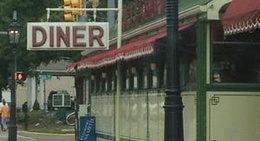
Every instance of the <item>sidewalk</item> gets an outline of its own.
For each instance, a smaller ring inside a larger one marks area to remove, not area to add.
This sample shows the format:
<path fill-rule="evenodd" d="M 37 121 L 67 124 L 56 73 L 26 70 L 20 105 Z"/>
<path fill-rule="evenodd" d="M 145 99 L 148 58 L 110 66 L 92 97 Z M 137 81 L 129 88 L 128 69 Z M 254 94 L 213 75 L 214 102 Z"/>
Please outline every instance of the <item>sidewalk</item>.
<path fill-rule="evenodd" d="M 3 141 L 8 141 L 8 132 L 4 132 L 0 131 L 0 140 Z"/>
<path fill-rule="evenodd" d="M 41 136 L 42 135 L 60 136 L 64 137 L 67 136 L 75 136 L 75 134 L 63 134 L 47 133 L 32 132 L 28 131 L 21 130 L 17 131 L 17 141 L 38 141 L 38 140 L 28 137 L 24 136 L 27 135 L 32 134 Z M 0 129 L 0 141 L 8 141 L 8 136 L 9 132 L 8 131 L 4 132 L 3 133 Z M 65 131 L 69 131 L 71 129 L 62 129 Z"/>
<path fill-rule="evenodd" d="M 5 132 L 0 131 L 0 141 L 8 141 L 8 132 L 9 131 Z M 18 135 L 17 136 L 17 141 L 37 141 L 37 140 L 30 138 Z"/>
<path fill-rule="evenodd" d="M 51 135 L 64 136 L 72 136 L 76 134 L 65 133 L 63 134 L 51 133 L 47 133 L 33 132 L 21 130 L 22 131 L 17 131 L 18 133 L 19 135 L 19 133 L 24 134 L 28 134 L 41 135 Z"/>

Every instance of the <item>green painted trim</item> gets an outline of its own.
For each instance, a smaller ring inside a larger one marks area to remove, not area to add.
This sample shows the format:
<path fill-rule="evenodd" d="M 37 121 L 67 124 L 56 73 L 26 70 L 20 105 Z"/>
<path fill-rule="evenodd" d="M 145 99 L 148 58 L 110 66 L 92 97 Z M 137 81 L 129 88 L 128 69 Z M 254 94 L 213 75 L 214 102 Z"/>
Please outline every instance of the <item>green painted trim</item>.
<path fill-rule="evenodd" d="M 260 91 L 260 84 L 249 84 L 249 83 L 247 84 L 243 83 L 245 84 L 239 83 L 211 83 L 213 84 L 208 84 L 207 87 L 207 91 L 242 91 L 253 92 Z"/>
<path fill-rule="evenodd" d="M 179 3 L 179 11 L 183 11 L 184 10 L 192 7 L 198 5 L 204 5 L 210 2 L 211 1 L 213 0 L 180 0 Z"/>
<path fill-rule="evenodd" d="M 105 139 L 108 140 L 112 140 L 110 141 L 115 140 L 115 137 L 110 135 L 99 133 L 96 132 L 96 137 L 99 138 Z"/>
<path fill-rule="evenodd" d="M 114 136 L 102 133 L 96 133 L 96 138 L 103 138 L 101 139 L 113 141 L 115 140 L 115 137 Z M 122 137 L 120 137 L 120 141 L 136 141 L 141 139 L 129 139 Z"/>
<path fill-rule="evenodd" d="M 197 45 L 196 43 L 197 49 L 197 94 L 197 137 L 197 141 L 206 141 L 207 136 L 206 119 L 206 74 L 207 76 L 206 69 L 206 48 L 207 25 L 206 21 L 198 21 L 197 26 L 196 34 L 197 40 Z"/>

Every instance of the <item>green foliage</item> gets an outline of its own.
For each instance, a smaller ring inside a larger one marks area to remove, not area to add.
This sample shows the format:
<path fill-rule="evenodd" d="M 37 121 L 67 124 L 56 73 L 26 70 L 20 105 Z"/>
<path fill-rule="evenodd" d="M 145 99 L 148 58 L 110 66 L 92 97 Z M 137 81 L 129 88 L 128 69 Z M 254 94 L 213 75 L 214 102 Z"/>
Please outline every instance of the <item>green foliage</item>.
<path fill-rule="evenodd" d="M 57 118 L 52 114 L 44 113 L 44 111 L 40 110 L 36 110 L 38 111 L 34 111 L 28 112 L 28 122 L 31 124 L 43 123 L 46 124 L 54 124 L 57 120 Z"/>
<path fill-rule="evenodd" d="M 56 112 L 47 112 L 47 113 L 41 110 L 37 110 L 39 111 L 32 111 L 28 112 L 28 130 L 32 132 L 49 133 L 56 133 L 63 134 L 70 133 L 74 133 L 74 126 L 70 126 L 66 124 L 65 123 L 65 122 L 59 120 L 55 115 Z M 25 118 L 24 113 L 20 111 L 21 112 L 17 112 L 17 116 L 18 130 L 24 130 L 24 126 Z M 63 131 L 62 129 L 68 129 L 67 131 Z"/>
<path fill-rule="evenodd" d="M 24 123 L 25 121 L 25 117 L 23 112 L 17 112 L 16 119 L 18 124 L 19 123 Z"/>
<path fill-rule="evenodd" d="M 66 108 L 58 108 L 58 111 L 56 113 L 56 117 L 61 120 L 65 120 L 67 115 L 66 110 Z"/>
<path fill-rule="evenodd" d="M 34 75 L 33 72 L 42 62 L 46 64 L 52 61 L 57 61 L 65 57 L 71 59 L 71 61 L 79 61 L 81 58 L 80 51 L 57 51 L 53 52 L 47 51 L 27 51 L 26 42 L 27 44 L 27 22 L 46 22 L 47 18 L 47 13 L 46 8 L 57 8 L 63 5 L 62 1 L 48 0 L 0 0 L 0 31 L 7 31 L 8 26 L 12 20 L 13 10 L 17 11 L 17 19 L 21 26 L 20 38 L 20 42 L 16 49 L 16 53 L 14 55 L 13 48 L 8 44 L 8 40 L 6 35 L 0 35 L 0 82 L 0 88 L 7 88 L 8 84 L 8 79 L 13 71 L 14 67 L 14 56 L 18 57 L 17 58 L 17 71 L 21 71 L 27 74 L 28 77 Z M 63 21 L 63 12 L 60 11 L 58 12 L 51 11 L 50 16 L 49 22 L 58 22 Z M 97 14 L 97 21 L 106 21 L 106 12 L 100 10 Z M 107 6 L 107 1 L 101 1 L 98 7 L 103 8 Z M 88 12 L 88 18 L 93 22 L 93 12 Z M 123 0 L 123 3 L 126 4 L 134 0 Z M 93 5 L 87 1 L 88 2 L 86 7 L 90 7 Z M 117 1 L 115 0 L 116 4 L 115 5 L 117 8 Z M 78 75 L 82 75 L 81 73 Z"/>
<path fill-rule="evenodd" d="M 33 105 L 33 110 L 37 111 L 40 110 L 40 106 L 38 100 L 36 99 Z"/>
<path fill-rule="evenodd" d="M 39 110 L 35 111 L 34 110 L 30 112 L 28 112 L 28 122 L 31 124 L 35 124 L 41 122 L 43 118 L 43 111 Z"/>
<path fill-rule="evenodd" d="M 17 20 L 21 25 L 20 38 L 20 42 L 16 49 L 16 53 L 14 55 L 13 49 L 8 43 L 7 35 L 0 35 L 0 79 L 0 88 L 6 88 L 8 84 L 8 79 L 13 71 L 14 67 L 14 56 L 18 57 L 17 58 L 17 71 L 22 71 L 29 76 L 32 71 L 29 70 L 35 70 L 37 66 L 42 63 L 48 63 L 51 61 L 59 60 L 63 57 L 71 58 L 72 61 L 76 61 L 80 59 L 81 56 L 79 51 L 59 51 L 55 52 L 43 51 L 27 51 L 26 45 L 27 39 L 27 22 L 37 22 L 46 21 L 47 17 L 47 13 L 46 8 L 56 8 L 62 5 L 62 1 L 57 1 L 35 0 L 0 0 L 0 31 L 7 31 L 8 26 L 12 20 L 13 10 L 17 11 Z M 48 21 L 54 22 L 63 21 L 63 12 L 51 12 L 50 20 Z"/>

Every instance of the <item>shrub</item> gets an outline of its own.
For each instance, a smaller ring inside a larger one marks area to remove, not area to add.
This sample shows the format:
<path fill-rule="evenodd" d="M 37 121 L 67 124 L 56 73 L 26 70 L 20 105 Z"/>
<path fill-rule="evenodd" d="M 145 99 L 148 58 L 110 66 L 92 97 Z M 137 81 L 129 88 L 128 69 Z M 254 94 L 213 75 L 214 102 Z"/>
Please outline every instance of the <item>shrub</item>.
<path fill-rule="evenodd" d="M 42 121 L 44 113 L 43 115 L 43 111 L 39 110 L 38 111 L 34 111 L 28 112 L 28 119 L 29 123 L 33 124 L 38 123 Z"/>
<path fill-rule="evenodd" d="M 38 101 L 36 100 L 38 99 L 36 99 L 33 106 L 33 110 L 36 110 L 34 111 L 40 110 L 40 106 Z"/>
<path fill-rule="evenodd" d="M 25 113 L 19 112 L 18 111 L 16 117 L 17 123 L 23 123 L 25 121 L 24 114 Z"/>
<path fill-rule="evenodd" d="M 34 125 L 39 124 L 41 126 L 46 127 L 55 125 L 55 124 L 58 120 L 55 115 L 56 114 L 51 113 L 47 113 L 41 110 L 37 110 L 39 111 L 32 111 L 28 113 L 28 120 L 29 124 Z"/>
<path fill-rule="evenodd" d="M 56 113 L 56 117 L 60 120 L 65 120 L 66 118 L 66 114 L 67 116 L 66 112 L 66 108 L 58 108 L 58 111 Z"/>

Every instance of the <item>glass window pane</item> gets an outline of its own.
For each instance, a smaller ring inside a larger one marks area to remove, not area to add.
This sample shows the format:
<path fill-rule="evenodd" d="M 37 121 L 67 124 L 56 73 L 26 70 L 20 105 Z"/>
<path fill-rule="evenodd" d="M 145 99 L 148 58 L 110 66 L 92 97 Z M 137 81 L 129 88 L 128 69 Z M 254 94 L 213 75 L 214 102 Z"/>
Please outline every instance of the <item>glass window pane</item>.
<path fill-rule="evenodd" d="M 256 83 L 260 82 L 260 58 L 259 54 L 260 48 L 260 33 L 258 29 L 253 32 L 242 33 L 234 35 L 224 37 L 223 31 L 222 27 L 220 23 L 213 23 L 212 26 L 212 48 L 213 54 L 212 77 L 212 81 L 216 83 Z"/>

